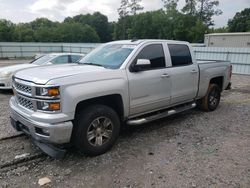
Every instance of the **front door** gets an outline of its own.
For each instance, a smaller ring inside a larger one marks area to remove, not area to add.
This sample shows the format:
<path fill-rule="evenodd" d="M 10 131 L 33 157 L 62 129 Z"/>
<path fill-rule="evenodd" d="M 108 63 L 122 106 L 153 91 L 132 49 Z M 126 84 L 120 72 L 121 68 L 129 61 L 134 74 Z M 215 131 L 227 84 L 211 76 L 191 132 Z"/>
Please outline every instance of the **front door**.
<path fill-rule="evenodd" d="M 170 74 L 170 70 L 166 68 L 166 64 L 163 46 L 161 43 L 151 44 L 144 47 L 139 53 L 136 57 L 132 64 L 136 64 L 138 59 L 149 60 L 151 65 L 143 67 L 140 71 L 136 72 L 128 71 L 129 86 L 130 96 L 130 116 L 138 115 L 143 113 L 148 112 L 166 107 L 170 104 L 171 84 L 171 80 L 169 76 Z"/>

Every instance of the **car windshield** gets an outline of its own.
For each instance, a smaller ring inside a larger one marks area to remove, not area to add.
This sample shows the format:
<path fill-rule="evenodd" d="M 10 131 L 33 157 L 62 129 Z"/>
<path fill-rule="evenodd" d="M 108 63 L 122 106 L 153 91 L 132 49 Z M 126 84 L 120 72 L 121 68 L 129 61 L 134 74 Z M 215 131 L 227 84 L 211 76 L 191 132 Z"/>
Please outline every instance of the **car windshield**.
<path fill-rule="evenodd" d="M 118 69 L 123 63 L 130 54 L 134 49 L 137 46 L 135 45 L 134 45 L 114 44 L 110 44 L 100 47 L 89 54 L 80 61 L 79 64 L 85 64 L 97 66 L 102 66 L 106 68 Z"/>
<path fill-rule="evenodd" d="M 54 55 L 45 55 L 37 59 L 30 63 L 32 64 L 39 65 L 43 65 L 47 63 L 49 61 L 55 57 L 57 56 Z"/>

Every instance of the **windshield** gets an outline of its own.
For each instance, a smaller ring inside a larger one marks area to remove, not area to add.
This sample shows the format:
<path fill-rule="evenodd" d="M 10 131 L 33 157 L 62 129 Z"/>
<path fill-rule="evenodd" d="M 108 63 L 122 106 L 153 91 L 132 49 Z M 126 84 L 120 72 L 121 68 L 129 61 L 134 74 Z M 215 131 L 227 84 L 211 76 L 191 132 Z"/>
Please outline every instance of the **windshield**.
<path fill-rule="evenodd" d="M 45 64 L 50 60 L 56 56 L 54 55 L 45 55 L 37 59 L 32 62 L 31 63 L 31 64 L 40 65 L 44 65 Z"/>
<path fill-rule="evenodd" d="M 82 64 L 88 64 L 92 65 L 101 66 L 108 68 L 116 69 L 120 67 L 136 46 L 137 45 L 132 45 L 114 44 L 110 44 L 103 46 L 95 50 L 82 59 L 79 63 Z"/>

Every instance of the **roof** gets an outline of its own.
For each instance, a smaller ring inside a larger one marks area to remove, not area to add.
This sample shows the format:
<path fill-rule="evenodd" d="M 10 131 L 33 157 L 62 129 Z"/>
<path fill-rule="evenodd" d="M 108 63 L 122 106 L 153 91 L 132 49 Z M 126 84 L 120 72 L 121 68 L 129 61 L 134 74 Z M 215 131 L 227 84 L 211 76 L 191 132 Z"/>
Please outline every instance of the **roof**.
<path fill-rule="evenodd" d="M 217 33 L 205 34 L 205 36 L 239 36 L 246 35 L 250 35 L 250 32 L 236 32 L 232 33 Z"/>
<path fill-rule="evenodd" d="M 123 40 L 110 42 L 110 43 L 115 44 L 131 44 L 131 45 L 133 44 L 138 45 L 142 43 L 151 42 L 160 42 L 175 43 L 189 43 L 185 41 L 170 40 L 160 39 L 139 39 L 137 40 Z"/>
<path fill-rule="evenodd" d="M 64 52 L 66 53 L 61 52 L 63 53 L 42 53 L 37 55 L 57 55 L 55 56 L 64 55 L 77 55 L 84 56 L 87 54 L 79 53 L 72 53 Z"/>

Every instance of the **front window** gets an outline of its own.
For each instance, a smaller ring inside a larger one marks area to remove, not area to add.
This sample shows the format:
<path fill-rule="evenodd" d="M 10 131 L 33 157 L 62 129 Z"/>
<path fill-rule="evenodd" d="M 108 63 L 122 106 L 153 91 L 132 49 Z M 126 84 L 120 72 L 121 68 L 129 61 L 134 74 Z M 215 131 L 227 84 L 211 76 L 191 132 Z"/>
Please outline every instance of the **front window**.
<path fill-rule="evenodd" d="M 91 65 L 102 66 L 107 68 L 118 69 L 124 62 L 134 49 L 136 46 L 137 45 L 133 45 L 113 44 L 109 44 L 104 46 L 103 46 L 95 50 L 82 59 L 79 63 L 82 64 L 87 64 Z"/>
<path fill-rule="evenodd" d="M 44 65 L 49 61 L 55 57 L 55 55 L 45 55 L 37 59 L 32 62 L 31 63 L 31 64 L 40 65 Z"/>
<path fill-rule="evenodd" d="M 150 70 L 164 68 L 166 67 L 165 56 L 162 44 L 152 44 L 143 48 L 137 56 L 135 60 L 136 63 L 138 59 L 146 59 L 150 61 L 150 65 L 142 67 L 142 70 Z"/>

